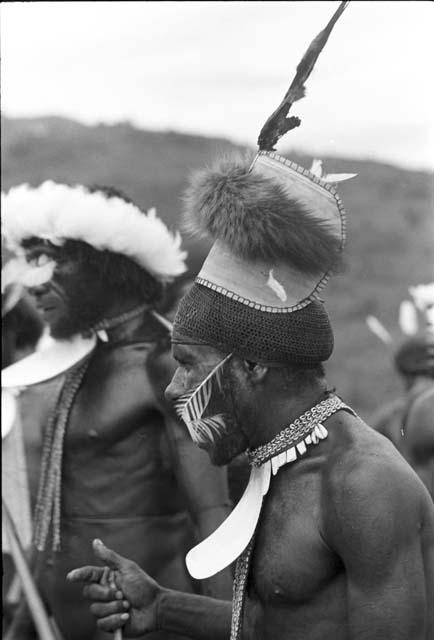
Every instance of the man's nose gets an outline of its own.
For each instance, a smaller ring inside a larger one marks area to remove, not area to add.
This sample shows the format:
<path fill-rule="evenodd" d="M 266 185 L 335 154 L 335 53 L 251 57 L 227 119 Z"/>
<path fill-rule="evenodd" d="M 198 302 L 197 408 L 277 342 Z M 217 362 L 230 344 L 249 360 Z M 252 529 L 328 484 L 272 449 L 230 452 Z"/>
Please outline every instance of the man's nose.
<path fill-rule="evenodd" d="M 177 371 L 175 371 L 171 381 L 166 388 L 164 393 L 165 397 L 169 402 L 173 402 L 182 395 L 183 391 L 179 384 L 177 380 L 178 376 L 177 375 Z"/>

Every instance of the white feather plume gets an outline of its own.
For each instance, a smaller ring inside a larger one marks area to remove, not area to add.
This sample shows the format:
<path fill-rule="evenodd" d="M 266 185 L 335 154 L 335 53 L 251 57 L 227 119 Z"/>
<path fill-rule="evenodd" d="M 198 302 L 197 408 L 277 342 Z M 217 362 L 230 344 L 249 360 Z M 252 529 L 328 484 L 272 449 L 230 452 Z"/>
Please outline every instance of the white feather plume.
<path fill-rule="evenodd" d="M 405 300 L 401 302 L 399 310 L 399 325 L 403 333 L 408 336 L 411 336 L 416 334 L 418 330 L 419 326 L 417 311 L 415 305 L 411 301 Z"/>
<path fill-rule="evenodd" d="M 375 316 L 370 315 L 366 317 L 366 323 L 368 327 L 372 332 L 375 335 L 384 343 L 388 345 L 392 343 L 392 338 L 389 332 L 384 326 Z"/>
<path fill-rule="evenodd" d="M 434 282 L 426 285 L 422 285 L 424 284 L 409 287 L 409 292 L 411 295 L 416 306 L 420 311 L 424 312 L 429 308 L 434 306 Z"/>
<path fill-rule="evenodd" d="M 133 204 L 116 197 L 107 198 L 102 192 L 89 193 L 84 186 L 73 187 L 48 181 L 36 188 L 24 184 L 13 188 L 6 194 L 2 193 L 2 233 L 10 247 L 16 250 L 25 238 L 36 237 L 48 240 L 57 245 L 61 245 L 68 239 L 80 240 L 89 244 L 98 250 L 106 250 L 125 255 L 140 265 L 160 280 L 170 280 L 186 271 L 185 259 L 187 254 L 181 250 L 181 238 L 179 233 L 172 234 L 161 219 L 157 218 L 155 209 L 150 209 L 146 214 Z"/>
<path fill-rule="evenodd" d="M 311 167 L 309 171 L 314 175 L 319 178 L 323 181 L 329 183 L 336 183 L 344 181 L 352 178 L 358 175 L 355 173 L 325 174 L 323 171 L 323 165 L 322 160 L 315 158 L 314 157 Z"/>

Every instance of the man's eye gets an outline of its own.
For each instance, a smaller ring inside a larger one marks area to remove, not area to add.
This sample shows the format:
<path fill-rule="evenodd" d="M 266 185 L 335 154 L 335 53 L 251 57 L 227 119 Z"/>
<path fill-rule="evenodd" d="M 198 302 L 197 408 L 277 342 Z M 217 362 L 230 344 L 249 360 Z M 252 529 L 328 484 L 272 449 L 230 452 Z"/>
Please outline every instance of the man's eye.
<path fill-rule="evenodd" d="M 51 259 L 45 254 L 40 254 L 29 261 L 32 267 L 41 267 L 48 263 Z"/>

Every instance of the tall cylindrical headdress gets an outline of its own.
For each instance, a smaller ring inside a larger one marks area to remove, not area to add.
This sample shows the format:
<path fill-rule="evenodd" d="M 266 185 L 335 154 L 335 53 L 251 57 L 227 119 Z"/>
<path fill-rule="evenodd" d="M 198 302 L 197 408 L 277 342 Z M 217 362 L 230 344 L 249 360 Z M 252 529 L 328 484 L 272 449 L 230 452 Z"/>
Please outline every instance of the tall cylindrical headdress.
<path fill-rule="evenodd" d="M 290 105 L 304 95 L 304 84 L 333 26 L 347 3 L 342 3 L 332 20 L 312 43 L 297 68 L 297 73 L 282 103 L 265 124 L 259 136 L 259 151 L 253 159 L 241 158 L 223 159 L 209 169 L 199 171 L 193 178 L 186 195 L 186 215 L 189 228 L 195 233 L 212 239 L 214 243 L 192 288 L 182 300 L 175 321 L 173 341 L 200 341 L 214 346 L 222 351 L 235 353 L 247 359 L 273 365 L 292 363 L 310 367 L 328 359 L 333 349 L 333 335 L 329 320 L 319 293 L 340 261 L 345 238 L 345 215 L 343 205 L 332 183 L 355 175 L 322 177 L 318 165 L 309 171 L 275 153 L 273 146 L 283 134 L 301 123 L 297 117 L 286 118 Z"/>

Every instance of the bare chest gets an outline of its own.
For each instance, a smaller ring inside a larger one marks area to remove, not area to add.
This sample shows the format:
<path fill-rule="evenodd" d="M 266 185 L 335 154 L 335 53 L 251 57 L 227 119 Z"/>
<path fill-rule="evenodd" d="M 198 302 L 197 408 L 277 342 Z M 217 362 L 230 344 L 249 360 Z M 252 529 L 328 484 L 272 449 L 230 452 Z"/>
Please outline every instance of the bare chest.
<path fill-rule="evenodd" d="M 144 445 L 148 439 L 154 437 L 153 432 L 161 427 L 161 417 L 155 409 L 152 388 L 146 369 L 147 348 L 140 345 L 132 345 L 108 351 L 101 350 L 92 360 L 87 371 L 81 387 L 75 399 L 71 413 L 66 436 L 67 449 L 80 455 L 86 451 L 98 450 L 102 447 L 106 453 L 114 448 L 125 446 L 131 438 L 137 440 L 136 445 Z"/>
<path fill-rule="evenodd" d="M 306 473 L 301 469 L 296 473 L 287 472 L 286 476 L 276 477 L 272 482 L 272 486 L 264 504 L 251 563 L 251 577 L 250 584 L 251 594 L 265 604 L 282 604 L 298 606 L 315 598 L 335 577 L 341 568 L 338 558 L 331 551 L 321 537 L 322 502 L 319 475 L 314 468 L 309 469 L 309 461 L 306 465 Z"/>

